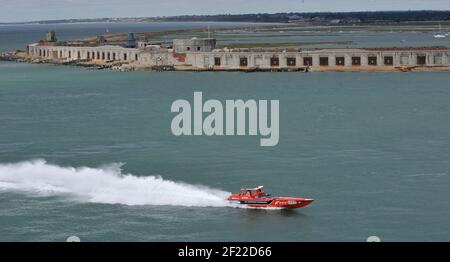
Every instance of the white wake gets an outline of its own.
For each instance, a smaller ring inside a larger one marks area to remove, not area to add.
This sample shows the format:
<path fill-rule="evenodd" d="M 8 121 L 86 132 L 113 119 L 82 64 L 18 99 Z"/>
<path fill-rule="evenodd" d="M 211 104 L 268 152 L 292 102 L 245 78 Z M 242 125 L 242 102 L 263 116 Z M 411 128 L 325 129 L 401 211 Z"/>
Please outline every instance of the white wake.
<path fill-rule="evenodd" d="M 7 164 L 0 164 L 0 190 L 22 192 L 48 196 L 57 195 L 67 195 L 86 202 L 112 204 L 137 205 L 162 205 L 196 207 L 216 207 L 231 206 L 226 199 L 230 193 L 221 190 L 162 179 L 158 176 L 136 176 L 129 174 L 122 174 L 121 164 L 112 164 L 98 168 L 82 167 L 65 167 L 49 164 L 43 159 L 23 162 Z"/>

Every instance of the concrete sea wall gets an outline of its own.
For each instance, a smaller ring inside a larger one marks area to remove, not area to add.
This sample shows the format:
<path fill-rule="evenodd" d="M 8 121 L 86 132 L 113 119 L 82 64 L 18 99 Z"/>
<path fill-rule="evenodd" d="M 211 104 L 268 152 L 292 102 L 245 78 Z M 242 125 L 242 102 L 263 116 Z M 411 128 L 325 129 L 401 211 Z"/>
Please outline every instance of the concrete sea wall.
<path fill-rule="evenodd" d="M 280 50 L 274 49 L 270 50 L 246 49 L 215 49 L 215 39 L 195 39 L 186 40 L 174 40 L 172 48 L 153 46 L 149 48 L 129 48 L 116 45 L 82 46 L 69 46 L 54 44 L 50 45 L 34 44 L 28 46 L 28 55 L 31 60 L 44 60 L 58 62 L 74 62 L 98 64 L 118 63 L 124 68 L 131 70 L 148 70 L 156 68 L 170 68 L 174 70 L 216 71 L 398 71 L 423 70 L 428 71 L 439 70 L 450 71 L 450 50 L 446 47 L 383 48 L 370 48 L 352 49 L 348 48 L 338 49 L 296 49 Z"/>

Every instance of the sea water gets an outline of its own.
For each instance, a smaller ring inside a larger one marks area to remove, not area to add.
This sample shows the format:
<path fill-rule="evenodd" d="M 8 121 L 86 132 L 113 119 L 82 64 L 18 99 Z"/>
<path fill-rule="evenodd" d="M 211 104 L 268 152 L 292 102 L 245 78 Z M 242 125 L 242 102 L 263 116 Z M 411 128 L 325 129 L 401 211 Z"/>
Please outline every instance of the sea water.
<path fill-rule="evenodd" d="M 364 241 L 370 236 L 378 236 L 383 241 L 449 241 L 448 229 L 450 186 L 450 94 L 448 73 L 245 73 L 131 72 L 94 71 L 68 66 L 36 65 L 2 62 L 0 70 L 0 241 L 64 241 L 70 236 L 77 236 L 83 241 Z M 174 136 L 171 131 L 171 103 L 179 98 L 190 99 L 195 91 L 202 92 L 205 99 L 279 100 L 280 133 L 278 146 L 260 147 L 256 136 Z M 264 185 L 274 195 L 314 198 L 314 204 L 299 210 L 258 210 L 237 208 L 225 201 L 226 196 L 244 186 Z"/>

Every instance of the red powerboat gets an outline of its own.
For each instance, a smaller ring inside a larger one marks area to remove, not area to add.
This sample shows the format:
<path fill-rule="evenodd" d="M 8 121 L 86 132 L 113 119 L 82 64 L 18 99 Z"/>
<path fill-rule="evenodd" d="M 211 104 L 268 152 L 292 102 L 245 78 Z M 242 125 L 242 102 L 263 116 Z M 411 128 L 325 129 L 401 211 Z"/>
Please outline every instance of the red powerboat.
<path fill-rule="evenodd" d="M 239 204 L 248 206 L 256 208 L 283 208 L 288 209 L 299 208 L 304 207 L 310 204 L 315 200 L 311 199 L 304 198 L 284 197 L 273 197 L 269 194 L 267 194 L 262 190 L 264 186 L 260 186 L 255 188 L 242 188 L 240 193 L 229 195 L 228 200 Z"/>

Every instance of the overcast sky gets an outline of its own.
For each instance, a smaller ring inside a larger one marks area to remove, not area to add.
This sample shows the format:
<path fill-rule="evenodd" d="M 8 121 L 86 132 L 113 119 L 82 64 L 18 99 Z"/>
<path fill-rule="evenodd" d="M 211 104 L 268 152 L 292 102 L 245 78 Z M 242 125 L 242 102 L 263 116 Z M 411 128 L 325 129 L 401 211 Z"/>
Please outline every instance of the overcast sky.
<path fill-rule="evenodd" d="M 81 18 L 122 17 L 142 17 L 165 16 L 192 14 L 222 14 L 229 13 L 233 14 L 246 13 L 303 12 L 326 11 L 367 11 L 390 10 L 450 10 L 450 0 L 0 0 L 0 22 L 7 22 Z"/>

